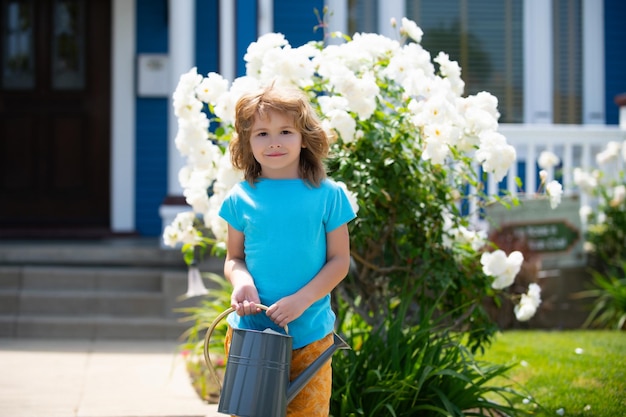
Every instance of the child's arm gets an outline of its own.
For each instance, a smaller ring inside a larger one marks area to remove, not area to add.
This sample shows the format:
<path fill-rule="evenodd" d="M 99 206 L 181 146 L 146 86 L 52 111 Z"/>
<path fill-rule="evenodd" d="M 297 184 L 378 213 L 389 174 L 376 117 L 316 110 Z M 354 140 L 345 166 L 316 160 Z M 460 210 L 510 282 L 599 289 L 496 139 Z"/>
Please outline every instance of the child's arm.
<path fill-rule="evenodd" d="M 316 301 L 330 293 L 347 275 L 350 263 L 350 252 L 349 235 L 347 223 L 327 233 L 327 259 L 326 263 L 316 276 L 306 285 L 295 293 L 279 300 L 268 308 L 267 315 L 278 325 L 283 327 L 297 318 Z"/>
<path fill-rule="evenodd" d="M 245 262 L 244 245 L 244 234 L 228 224 L 227 253 L 224 266 L 224 275 L 233 285 L 233 291 L 231 295 L 231 306 L 236 309 L 237 313 L 241 316 L 249 314 L 256 314 L 261 310 L 254 304 L 260 304 L 259 296 L 252 277 L 248 270 Z"/>

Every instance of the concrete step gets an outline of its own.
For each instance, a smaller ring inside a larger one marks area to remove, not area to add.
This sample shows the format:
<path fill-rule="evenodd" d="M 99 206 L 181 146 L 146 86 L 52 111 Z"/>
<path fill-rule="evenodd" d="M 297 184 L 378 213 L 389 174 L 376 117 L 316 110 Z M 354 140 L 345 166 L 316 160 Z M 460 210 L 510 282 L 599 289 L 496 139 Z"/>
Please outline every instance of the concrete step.
<path fill-rule="evenodd" d="M 144 267 L 151 266 L 183 268 L 184 264 L 182 253 L 176 249 L 165 249 L 160 246 L 160 240 L 156 238 L 119 238 L 115 239 L 86 240 L 78 241 L 27 241 L 17 240 L 0 242 L 0 265 L 120 265 L 129 266 L 136 265 Z"/>
<path fill-rule="evenodd" d="M 179 250 L 164 250 L 155 242 L 149 243 L 140 239 L 135 241 L 123 239 L 119 241 L 95 242 L 0 242 L 0 337 L 49 338 L 161 339 L 172 340 L 180 337 L 190 324 L 179 321 L 184 314 L 179 309 L 196 305 L 201 301 L 200 297 L 184 299 L 187 285 L 187 269 Z M 210 258 L 201 263 L 201 271 L 222 273 L 222 259 Z"/>
<path fill-rule="evenodd" d="M 165 317 L 164 306 L 164 295 L 159 292 L 150 292 L 98 291 L 71 290 L 65 291 L 37 291 L 27 290 L 20 293 L 18 310 L 21 315 L 72 315 L 90 316 L 107 315 L 123 317 Z M 0 300 L 3 295 L 0 290 Z"/>
<path fill-rule="evenodd" d="M 102 290 L 145 291 L 160 292 L 162 288 L 161 276 L 162 270 L 158 269 L 144 268 L 88 266 L 25 266 L 21 272 L 22 280 L 21 289 L 26 290 L 48 290 L 52 291 L 67 290 Z"/>
<path fill-rule="evenodd" d="M 28 316 L 22 315 L 16 316 L 0 315 L 0 334 L 21 338 L 30 338 L 57 339 L 61 338 L 78 339 L 143 339 L 178 340 L 189 325 L 171 319 L 155 318 L 127 318 L 99 316 L 95 317 L 45 316 Z"/>

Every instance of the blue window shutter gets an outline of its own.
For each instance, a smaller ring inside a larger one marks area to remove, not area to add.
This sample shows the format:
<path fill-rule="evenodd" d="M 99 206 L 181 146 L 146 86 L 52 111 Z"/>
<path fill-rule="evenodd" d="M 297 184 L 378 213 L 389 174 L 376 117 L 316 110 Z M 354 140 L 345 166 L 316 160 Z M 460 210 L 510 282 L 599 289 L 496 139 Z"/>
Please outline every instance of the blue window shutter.
<path fill-rule="evenodd" d="M 605 42 L 605 92 L 606 124 L 616 125 L 619 124 L 619 109 L 614 100 L 616 95 L 626 93 L 626 62 L 626 54 L 624 54 L 624 45 L 626 45 L 626 25 L 623 24 L 626 20 L 626 3 L 622 0 L 604 0 Z"/>
<path fill-rule="evenodd" d="M 317 9 L 321 17 L 324 6 L 324 0 L 304 0 L 300 1 L 286 0 L 274 0 L 274 31 L 283 34 L 289 42 L 292 47 L 298 47 L 312 40 L 323 40 L 323 32 L 321 28 L 316 30 L 314 29 L 319 23 L 314 9 Z"/>
<path fill-rule="evenodd" d="M 257 40 L 258 27 L 257 19 L 258 9 L 256 0 L 237 0 L 236 9 L 236 54 L 237 58 L 236 67 L 236 77 L 245 75 L 246 71 L 244 57 L 249 44 Z"/>
<path fill-rule="evenodd" d="M 196 31 L 196 36 L 195 53 L 197 70 L 199 74 L 205 75 L 209 72 L 219 72 L 219 68 L 218 64 L 219 60 L 219 13 L 218 0 L 196 0 L 196 19 L 195 23 Z"/>

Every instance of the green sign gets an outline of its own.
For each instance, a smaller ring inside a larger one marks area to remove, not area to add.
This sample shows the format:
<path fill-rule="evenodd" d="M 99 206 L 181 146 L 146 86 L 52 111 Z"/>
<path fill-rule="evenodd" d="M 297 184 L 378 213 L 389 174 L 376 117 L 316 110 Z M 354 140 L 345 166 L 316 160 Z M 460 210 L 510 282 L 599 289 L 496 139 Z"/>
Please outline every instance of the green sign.
<path fill-rule="evenodd" d="M 512 233 L 513 235 L 526 241 L 530 250 L 536 253 L 544 253 L 569 252 L 580 239 L 580 232 L 566 220 L 552 220 L 544 221 L 505 224 L 499 229 L 505 233 Z"/>

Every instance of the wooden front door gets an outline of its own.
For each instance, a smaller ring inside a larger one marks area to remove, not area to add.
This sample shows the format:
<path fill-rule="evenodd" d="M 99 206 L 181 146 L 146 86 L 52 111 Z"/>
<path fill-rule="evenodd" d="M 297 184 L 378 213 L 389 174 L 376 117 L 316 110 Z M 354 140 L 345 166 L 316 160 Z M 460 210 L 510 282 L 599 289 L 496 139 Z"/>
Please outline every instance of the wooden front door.
<path fill-rule="evenodd" d="M 0 48 L 0 236 L 75 234 L 81 230 L 109 230 L 110 170 L 110 0 L 0 0 L 1 43 Z"/>

